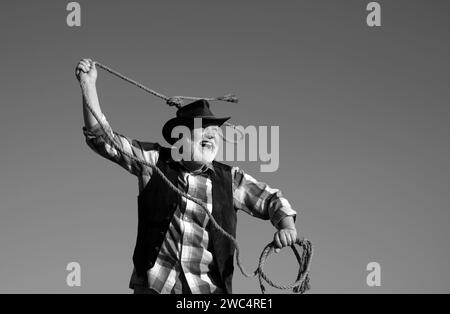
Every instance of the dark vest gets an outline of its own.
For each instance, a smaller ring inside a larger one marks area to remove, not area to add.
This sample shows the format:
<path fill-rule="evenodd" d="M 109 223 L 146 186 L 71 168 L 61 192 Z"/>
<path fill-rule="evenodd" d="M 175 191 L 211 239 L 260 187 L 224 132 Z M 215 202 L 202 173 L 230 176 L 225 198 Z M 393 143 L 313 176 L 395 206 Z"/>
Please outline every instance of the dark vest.
<path fill-rule="evenodd" d="M 154 265 L 174 213 L 181 201 L 180 196 L 170 189 L 158 174 L 154 173 L 151 179 L 138 196 L 138 231 L 136 244 L 133 256 L 134 265 L 138 276 L 143 276 Z M 221 163 L 213 162 L 214 172 L 211 176 L 213 205 L 212 215 L 219 225 L 235 238 L 236 232 L 236 213 L 233 204 L 231 167 Z M 231 241 L 216 230 L 209 220 L 206 228 L 209 233 L 209 242 L 219 274 L 220 283 L 227 293 L 232 293 L 232 282 L 234 254 L 234 247 Z M 180 173 L 170 155 L 170 149 L 161 147 L 157 166 L 176 187 L 178 177 Z"/>

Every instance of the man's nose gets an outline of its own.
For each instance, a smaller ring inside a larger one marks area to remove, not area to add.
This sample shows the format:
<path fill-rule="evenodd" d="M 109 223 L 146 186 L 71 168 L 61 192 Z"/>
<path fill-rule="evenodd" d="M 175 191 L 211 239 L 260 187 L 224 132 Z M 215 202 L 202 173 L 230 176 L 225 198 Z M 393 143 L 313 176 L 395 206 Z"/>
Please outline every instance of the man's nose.
<path fill-rule="evenodd" d="M 213 139 L 214 138 L 214 134 L 210 132 L 207 132 L 204 134 L 205 138 L 209 139 Z"/>

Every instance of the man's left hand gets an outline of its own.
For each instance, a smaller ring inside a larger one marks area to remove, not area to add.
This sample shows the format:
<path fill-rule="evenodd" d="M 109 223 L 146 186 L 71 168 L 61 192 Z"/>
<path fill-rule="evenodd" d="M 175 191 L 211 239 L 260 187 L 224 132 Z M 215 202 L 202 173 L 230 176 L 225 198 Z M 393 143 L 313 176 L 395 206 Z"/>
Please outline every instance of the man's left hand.
<path fill-rule="evenodd" d="M 275 252 L 277 253 L 279 252 L 281 248 L 295 244 L 295 243 L 297 239 L 297 232 L 295 228 L 285 228 L 278 230 L 274 235 Z"/>

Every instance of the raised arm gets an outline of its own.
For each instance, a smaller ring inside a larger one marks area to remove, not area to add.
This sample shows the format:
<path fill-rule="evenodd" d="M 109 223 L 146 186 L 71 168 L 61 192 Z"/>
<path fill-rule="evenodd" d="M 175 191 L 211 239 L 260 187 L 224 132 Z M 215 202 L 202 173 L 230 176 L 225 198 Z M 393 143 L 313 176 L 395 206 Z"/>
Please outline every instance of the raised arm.
<path fill-rule="evenodd" d="M 92 129 L 96 126 L 98 122 L 89 110 L 87 106 L 89 104 L 97 115 L 101 118 L 102 114 L 99 102 L 96 88 L 97 72 L 95 64 L 91 59 L 81 59 L 76 68 L 76 76 L 79 81 L 82 92 L 83 104 L 83 111 L 85 127 L 88 129 Z"/>
<path fill-rule="evenodd" d="M 144 143 L 129 138 L 113 131 L 101 110 L 96 88 L 97 72 L 95 64 L 91 59 L 81 59 L 77 65 L 75 71 L 76 76 L 80 83 L 82 95 L 84 123 L 85 125 L 83 129 L 86 141 L 90 148 L 100 155 L 118 164 L 129 172 L 135 175 L 140 175 L 143 169 L 147 170 L 147 174 L 151 175 L 151 168 L 144 167 L 139 163 L 124 154 L 115 148 L 113 146 L 95 118 L 88 108 L 88 103 L 100 119 L 110 137 L 114 138 L 119 147 L 128 153 L 136 157 L 151 163 L 155 164 L 159 155 L 159 148 L 158 144 Z"/>

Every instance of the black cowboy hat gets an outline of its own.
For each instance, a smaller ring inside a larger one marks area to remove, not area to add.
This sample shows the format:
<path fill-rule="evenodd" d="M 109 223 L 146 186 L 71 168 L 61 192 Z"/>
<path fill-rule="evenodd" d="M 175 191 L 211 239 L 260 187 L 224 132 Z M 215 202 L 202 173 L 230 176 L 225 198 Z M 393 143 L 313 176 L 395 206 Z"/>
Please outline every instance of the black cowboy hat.
<path fill-rule="evenodd" d="M 203 127 L 214 125 L 220 126 L 230 118 L 230 117 L 221 118 L 215 117 L 213 113 L 211 112 L 209 102 L 203 99 L 201 99 L 193 102 L 184 106 L 177 110 L 176 117 L 171 119 L 164 124 L 162 131 L 163 136 L 168 143 L 172 145 L 179 139 L 171 137 L 172 129 L 177 126 L 182 125 L 189 127 L 193 127 L 194 122 L 194 118 L 201 118 Z"/>

